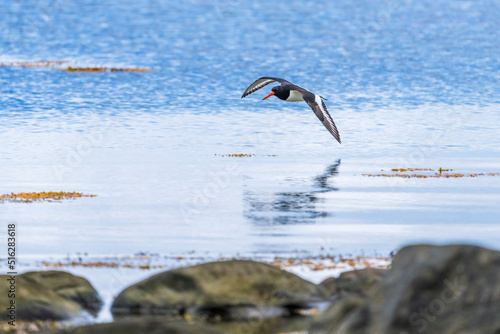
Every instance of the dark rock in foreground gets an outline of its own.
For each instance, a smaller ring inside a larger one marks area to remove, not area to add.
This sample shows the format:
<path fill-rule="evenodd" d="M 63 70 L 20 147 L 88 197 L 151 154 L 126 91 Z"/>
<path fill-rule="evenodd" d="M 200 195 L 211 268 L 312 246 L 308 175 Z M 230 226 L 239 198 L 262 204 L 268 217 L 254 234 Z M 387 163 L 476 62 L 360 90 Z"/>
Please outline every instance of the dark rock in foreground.
<path fill-rule="evenodd" d="M 115 300 L 112 306 L 112 311 L 115 316 L 130 314 L 181 314 L 186 313 L 221 317 L 225 319 L 243 319 L 255 315 L 260 316 L 278 316 L 285 312 L 292 312 L 297 309 L 306 308 L 310 302 L 324 300 L 325 296 L 322 288 L 295 275 L 267 264 L 250 261 L 233 261 L 208 263 L 164 272 L 151 277 L 128 288 L 121 292 Z"/>
<path fill-rule="evenodd" d="M 16 315 L 17 320 L 65 320 L 77 316 L 84 315 L 96 315 L 103 304 L 97 292 L 87 280 L 69 273 L 60 271 L 41 271 L 39 272 L 30 272 L 19 275 L 15 278 L 16 291 L 15 295 Z M 8 280 L 9 276 L 1 275 L 0 280 L 8 284 L 0 283 L 0 295 L 7 296 L 10 284 Z M 6 310 L 2 306 L 2 318 L 5 318 L 7 314 Z"/>
<path fill-rule="evenodd" d="M 215 323 L 214 325 L 228 334 L 283 334 L 287 333 L 292 334 L 306 333 L 312 322 L 313 317 L 307 316 L 296 316 L 292 317 L 257 318 L 242 321 L 223 321 Z"/>
<path fill-rule="evenodd" d="M 439 246 L 417 245 L 402 248 L 393 260 L 392 267 L 367 293 L 367 297 L 349 295 L 335 302 L 319 316 L 310 330 L 309 334 L 344 333 L 394 334 L 425 333 L 445 334 L 466 333 L 500 333 L 500 252 L 473 246 L 463 245 Z"/>
<path fill-rule="evenodd" d="M 80 327 L 42 332 L 42 334 L 202 334 L 224 334 L 224 332 L 212 326 L 192 323 L 189 323 L 185 321 L 170 321 L 166 322 L 158 319 L 150 318 L 141 318 L 122 320 L 111 323 L 105 323 L 89 325 Z"/>

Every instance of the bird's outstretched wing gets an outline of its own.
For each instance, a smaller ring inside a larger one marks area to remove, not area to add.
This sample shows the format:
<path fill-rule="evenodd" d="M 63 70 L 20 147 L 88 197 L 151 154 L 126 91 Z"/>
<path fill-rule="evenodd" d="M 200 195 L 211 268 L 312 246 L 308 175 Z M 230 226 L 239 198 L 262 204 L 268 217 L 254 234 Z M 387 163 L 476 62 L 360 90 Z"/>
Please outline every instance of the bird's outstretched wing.
<path fill-rule="evenodd" d="M 314 98 L 306 98 L 304 99 L 314 112 L 318 118 L 338 142 L 341 143 L 341 139 L 337 128 L 322 99 L 319 95 L 314 94 Z"/>
<path fill-rule="evenodd" d="M 286 80 L 278 78 L 272 77 L 261 77 L 252 83 L 244 92 L 241 98 L 243 98 L 256 91 L 273 82 L 277 82 L 281 84 L 285 83 L 288 84 L 292 84 Z"/>

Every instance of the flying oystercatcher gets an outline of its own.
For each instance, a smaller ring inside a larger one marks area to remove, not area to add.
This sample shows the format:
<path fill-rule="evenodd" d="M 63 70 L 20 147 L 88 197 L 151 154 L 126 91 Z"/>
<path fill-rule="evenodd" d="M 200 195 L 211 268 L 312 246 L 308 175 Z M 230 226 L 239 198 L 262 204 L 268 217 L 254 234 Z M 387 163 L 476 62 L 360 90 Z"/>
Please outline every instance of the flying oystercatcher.
<path fill-rule="evenodd" d="M 299 86 L 293 84 L 286 80 L 273 77 L 261 77 L 251 84 L 243 93 L 242 98 L 243 98 L 256 91 L 273 82 L 277 82 L 281 84 L 272 88 L 272 92 L 261 100 L 264 100 L 273 95 L 284 101 L 295 102 L 305 101 L 311 108 L 322 123 L 338 142 L 341 143 L 340 136 L 335 124 L 327 109 L 322 97 L 311 92 Z"/>

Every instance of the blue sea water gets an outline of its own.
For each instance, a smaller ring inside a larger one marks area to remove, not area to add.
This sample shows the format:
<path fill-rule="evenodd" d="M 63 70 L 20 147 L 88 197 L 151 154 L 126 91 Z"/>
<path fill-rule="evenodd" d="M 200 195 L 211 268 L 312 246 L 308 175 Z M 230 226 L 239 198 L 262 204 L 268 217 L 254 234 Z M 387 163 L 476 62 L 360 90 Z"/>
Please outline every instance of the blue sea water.
<path fill-rule="evenodd" d="M 175 254 L 194 252 L 225 254 L 313 252 L 321 248 L 339 253 L 384 254 L 412 242 L 466 242 L 500 249 L 500 175 L 469 178 L 375 178 L 362 175 L 384 173 L 394 168 L 449 168 L 458 173 L 500 173 L 500 1 L 397 0 L 246 2 L 238 0 L 198 1 L 4 1 L 0 1 L 0 64 L 31 60 L 68 60 L 64 65 L 52 67 L 0 67 L 0 193 L 39 191 L 78 191 L 98 196 L 59 203 L 0 203 L 1 221 L 18 223 L 20 254 L 129 254 L 142 251 Z M 262 76 L 283 77 L 329 99 L 326 103 L 341 134 L 342 146 L 335 141 L 304 103 L 286 103 L 275 98 L 260 101 L 270 90 L 272 84 L 242 100 L 240 95 L 250 83 Z M 70 66 L 150 68 L 151 73 L 67 73 L 56 68 Z M 251 157 L 227 157 L 235 153 L 251 154 Z"/>

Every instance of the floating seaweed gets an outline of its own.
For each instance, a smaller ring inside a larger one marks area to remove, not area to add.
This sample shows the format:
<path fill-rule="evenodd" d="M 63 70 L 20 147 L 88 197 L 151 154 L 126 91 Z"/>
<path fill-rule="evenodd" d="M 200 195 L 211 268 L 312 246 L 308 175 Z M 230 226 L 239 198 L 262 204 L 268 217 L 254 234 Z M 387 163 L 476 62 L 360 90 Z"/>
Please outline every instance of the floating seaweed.
<path fill-rule="evenodd" d="M 226 157 L 254 157 L 258 155 L 254 154 L 214 154 L 215 156 Z M 276 157 L 279 155 L 266 154 L 264 155 L 260 155 L 258 156 Z"/>
<path fill-rule="evenodd" d="M 369 174 L 362 174 L 363 176 L 374 177 L 388 177 L 411 178 L 457 178 L 470 177 L 493 176 L 499 176 L 500 174 L 495 172 L 485 173 L 451 173 L 454 169 L 446 169 L 441 167 L 434 173 L 415 173 L 411 174 L 402 172 L 407 172 L 422 171 L 420 172 L 428 171 L 426 172 L 434 171 L 434 169 L 428 168 L 392 168 L 390 171 L 394 173 Z"/>
<path fill-rule="evenodd" d="M 197 257 L 189 256 L 184 257 L 180 256 L 176 257 L 155 255 L 150 257 L 146 256 L 134 256 L 99 258 L 86 258 L 70 259 L 54 261 L 41 261 L 40 265 L 45 268 L 55 268 L 57 269 L 75 267 L 92 268 L 122 268 L 146 270 L 171 269 L 184 266 L 209 262 L 214 261 L 249 260 L 265 262 L 281 269 L 285 269 L 293 267 L 298 267 L 313 271 L 334 270 L 349 270 L 365 268 L 388 268 L 392 260 L 388 257 L 368 257 L 364 256 L 350 257 L 345 257 L 329 255 L 308 256 L 300 257 L 283 257 L 265 258 L 243 257 L 231 257 L 221 256 L 217 258 L 198 256 Z"/>
<path fill-rule="evenodd" d="M 427 168 L 395 168 L 391 169 L 391 171 L 396 172 L 398 171 L 401 172 L 412 171 L 410 172 L 417 171 L 433 171 L 433 169 Z"/>
<path fill-rule="evenodd" d="M 303 258 L 297 258 L 275 257 L 273 261 L 270 264 L 281 269 L 300 266 L 301 267 L 305 267 L 312 271 L 319 271 L 337 269 L 344 269 L 349 270 L 365 268 L 389 268 L 391 261 L 391 259 L 387 257 L 371 257 L 359 256 L 350 258 L 349 256 L 345 258 L 332 256 L 326 255 L 328 256 L 323 256 Z"/>
<path fill-rule="evenodd" d="M 97 197 L 91 194 L 87 195 L 76 192 L 60 192 L 42 192 L 20 193 L 15 193 L 0 195 L 0 203 L 6 202 L 21 202 L 28 203 L 40 201 L 58 201 L 78 198 L 83 197 Z"/>
<path fill-rule="evenodd" d="M 60 68 L 58 69 L 64 71 L 68 72 L 85 73 L 101 73 L 122 72 L 136 73 L 153 72 L 149 69 L 145 68 L 119 68 L 97 67 L 75 67 L 69 66 L 66 68 Z"/>
<path fill-rule="evenodd" d="M 10 325 L 7 321 L 0 323 L 0 333 L 11 334 L 17 334 L 32 333 L 45 332 L 45 330 L 53 330 L 58 328 L 62 325 L 63 328 L 65 324 L 51 320 L 27 320 L 17 319 L 15 323 L 15 327 Z"/>
<path fill-rule="evenodd" d="M 89 73 L 105 73 L 120 72 L 139 73 L 152 72 L 152 69 L 142 68 L 133 68 L 97 67 L 81 67 L 67 66 L 69 67 L 59 68 L 57 69 L 66 72 Z M 15 61 L 0 63 L 0 67 L 53 67 L 60 66 L 70 62 L 67 60 L 43 60 L 39 61 Z"/>
<path fill-rule="evenodd" d="M 50 67 L 59 66 L 65 63 L 66 63 L 70 62 L 66 60 L 43 60 L 41 61 L 14 61 L 6 63 L 0 63 L 0 67 Z"/>
<path fill-rule="evenodd" d="M 215 154 L 218 156 L 225 157 L 252 157 L 257 155 L 254 154 L 223 154 L 219 155 Z"/>

